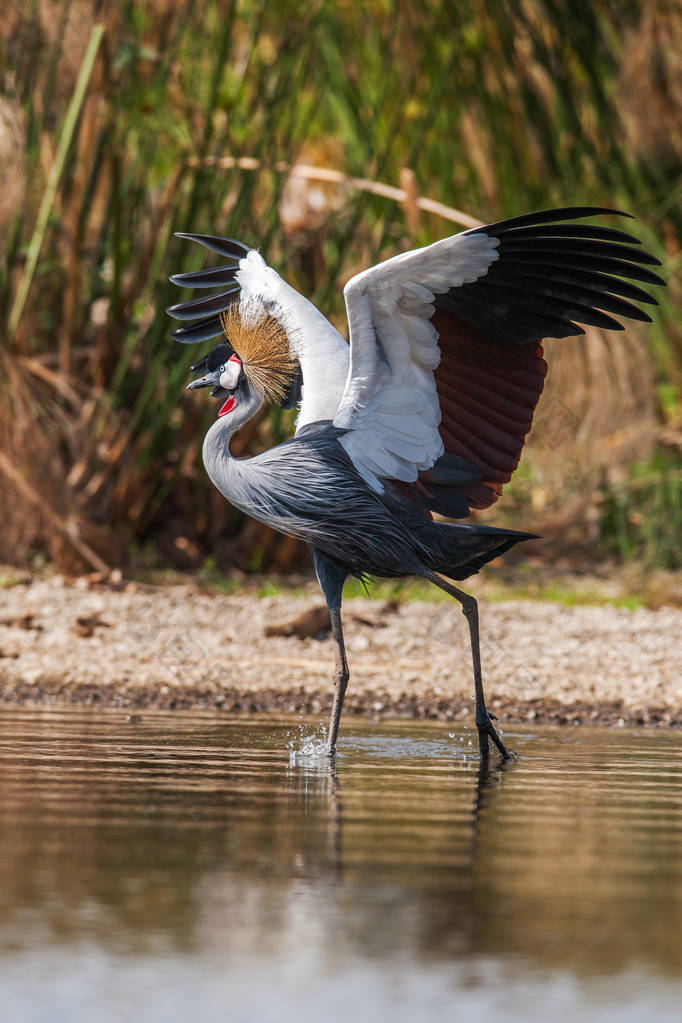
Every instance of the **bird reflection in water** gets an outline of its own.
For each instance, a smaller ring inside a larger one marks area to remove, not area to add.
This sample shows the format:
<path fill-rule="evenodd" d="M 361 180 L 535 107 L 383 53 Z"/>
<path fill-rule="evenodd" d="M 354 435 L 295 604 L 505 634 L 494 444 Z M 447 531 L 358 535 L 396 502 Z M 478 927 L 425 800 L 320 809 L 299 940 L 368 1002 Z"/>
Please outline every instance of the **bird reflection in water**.
<path fill-rule="evenodd" d="M 343 774 L 344 769 L 343 758 L 297 757 L 292 763 L 296 788 L 308 798 L 313 797 L 319 815 L 319 801 L 322 796 L 326 804 L 324 840 L 319 842 L 318 855 L 325 849 L 326 875 L 336 881 L 343 881 L 345 873 L 344 852 L 344 829 L 346 825 Z M 452 837 L 460 857 L 465 845 L 469 853 L 462 858 L 467 863 L 472 888 L 476 869 L 480 830 L 493 802 L 500 796 L 506 776 L 516 768 L 516 757 L 497 756 L 479 759 L 470 775 L 470 812 L 464 815 L 469 821 L 469 827 L 458 826 Z M 382 830 L 375 830 L 373 839 L 367 846 L 382 842 Z M 460 807 L 453 803 L 449 809 L 458 819 Z M 351 794 L 355 798 L 356 779 L 352 779 Z M 452 800 L 462 794 L 458 786 Z M 371 847 L 367 851 L 371 857 Z"/>

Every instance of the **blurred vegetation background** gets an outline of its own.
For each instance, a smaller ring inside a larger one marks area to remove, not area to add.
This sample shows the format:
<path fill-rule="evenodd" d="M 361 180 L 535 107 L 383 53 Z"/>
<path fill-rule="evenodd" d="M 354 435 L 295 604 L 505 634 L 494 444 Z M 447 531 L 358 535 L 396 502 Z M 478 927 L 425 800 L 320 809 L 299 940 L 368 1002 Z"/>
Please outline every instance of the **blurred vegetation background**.
<path fill-rule="evenodd" d="M 284 570 L 306 563 L 300 546 L 238 516 L 209 485 L 200 462 L 201 437 L 215 414 L 213 404 L 183 390 L 197 352 L 172 342 L 164 307 L 180 299 L 166 275 L 199 267 L 206 255 L 173 235 L 182 230 L 232 235 L 260 248 L 269 261 L 345 330 L 341 287 L 353 272 L 403 249 L 435 240 L 463 227 L 419 207 L 424 196 L 486 221 L 553 205 L 598 204 L 629 210 L 640 218 L 633 229 L 661 260 L 668 285 L 651 324 L 549 345 L 549 382 L 520 468 L 502 501 L 485 518 L 544 533 L 543 551 L 603 554 L 673 569 L 682 561 L 682 339 L 679 316 L 682 221 L 682 3 L 678 0 L 624 0 L 577 6 L 569 0 L 508 0 L 323 2 L 184 0 L 4 0 L 0 40 L 0 560 L 23 563 L 44 555 L 68 573 L 147 564 L 194 567 L 210 559 L 219 569 Z M 274 443 L 291 429 L 292 415 L 276 410 L 241 432 L 237 449 L 246 452 Z M 323 181 L 289 171 L 310 166 L 340 172 Z"/>

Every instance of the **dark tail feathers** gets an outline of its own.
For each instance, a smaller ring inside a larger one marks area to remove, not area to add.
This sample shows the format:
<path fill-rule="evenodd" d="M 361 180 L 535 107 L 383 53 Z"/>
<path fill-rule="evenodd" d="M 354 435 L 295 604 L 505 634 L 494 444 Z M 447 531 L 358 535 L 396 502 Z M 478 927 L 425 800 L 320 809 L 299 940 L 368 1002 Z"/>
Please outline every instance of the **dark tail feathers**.
<path fill-rule="evenodd" d="M 479 571 L 485 564 L 503 554 L 518 542 L 540 538 L 535 534 L 521 532 L 482 525 L 433 523 L 436 543 L 431 546 L 432 567 L 438 572 L 455 581 L 465 579 Z"/>

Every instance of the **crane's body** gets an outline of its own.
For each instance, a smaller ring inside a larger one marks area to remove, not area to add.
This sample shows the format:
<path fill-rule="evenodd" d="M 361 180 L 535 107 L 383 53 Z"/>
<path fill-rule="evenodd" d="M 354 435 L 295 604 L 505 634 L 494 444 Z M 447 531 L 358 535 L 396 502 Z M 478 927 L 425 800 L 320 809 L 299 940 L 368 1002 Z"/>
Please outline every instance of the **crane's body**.
<path fill-rule="evenodd" d="M 623 329 L 611 312 L 646 321 L 650 318 L 635 303 L 655 301 L 633 281 L 663 283 L 646 265 L 658 263 L 629 234 L 605 228 L 557 222 L 611 211 L 576 208 L 533 214 L 461 234 L 393 258 L 354 277 L 345 288 L 350 330 L 350 346 L 316 308 L 281 279 L 259 254 L 228 238 L 187 235 L 232 260 L 228 266 L 171 277 L 175 283 L 193 287 L 230 286 L 219 294 L 171 307 L 171 316 L 200 322 L 173 332 L 177 340 L 193 344 L 223 335 L 225 339 L 192 369 L 205 374 L 188 387 L 213 387 L 213 394 L 226 399 L 204 440 L 203 459 L 211 480 L 230 503 L 252 517 L 308 543 L 329 609 L 336 652 L 335 690 L 328 740 L 329 754 L 335 750 L 348 672 L 341 621 L 342 590 L 345 578 L 423 576 L 459 600 L 470 628 L 480 752 L 487 757 L 490 739 L 505 758 L 510 755 L 494 729 L 483 695 L 476 601 L 447 580 L 463 580 L 530 534 L 481 525 L 434 521 L 433 512 L 457 519 L 495 502 L 516 467 L 546 375 L 541 339 L 583 333 L 579 321 L 609 329 Z M 229 438 L 269 399 L 290 407 L 301 391 L 295 437 L 248 460 L 231 457 Z"/>
<path fill-rule="evenodd" d="M 455 579 L 465 579 L 490 559 L 531 535 L 487 526 L 435 522 L 421 513 L 412 502 L 391 488 L 378 495 L 361 477 L 340 442 L 344 432 L 330 424 L 311 425 L 292 439 L 247 460 L 235 459 L 229 453 L 229 439 L 235 429 L 228 417 L 218 420 L 207 433 L 203 448 L 203 460 L 210 479 L 226 499 L 240 511 L 280 531 L 305 541 L 319 554 L 344 569 L 348 575 L 393 578 L 436 571 Z"/>

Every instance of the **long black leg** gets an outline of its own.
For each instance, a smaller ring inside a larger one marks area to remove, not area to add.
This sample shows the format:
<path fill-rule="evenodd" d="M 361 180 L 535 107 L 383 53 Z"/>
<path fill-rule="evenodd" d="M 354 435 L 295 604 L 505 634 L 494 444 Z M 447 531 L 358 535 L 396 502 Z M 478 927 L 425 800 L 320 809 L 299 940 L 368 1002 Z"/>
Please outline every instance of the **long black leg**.
<path fill-rule="evenodd" d="M 474 597 L 459 589 L 432 572 L 426 572 L 425 576 L 437 586 L 458 600 L 469 627 L 472 655 L 475 690 L 476 714 L 476 725 L 478 730 L 480 754 L 483 760 L 489 756 L 489 739 L 493 742 L 505 760 L 510 759 L 510 753 L 503 744 L 492 723 L 491 716 L 486 707 L 483 689 L 481 669 L 479 638 L 478 605 Z"/>
<path fill-rule="evenodd" d="M 346 659 L 340 608 L 330 608 L 330 614 L 335 650 L 334 695 L 329 726 L 327 749 L 328 755 L 332 755 L 335 751 L 344 698 L 349 676 L 349 672 Z"/>
<path fill-rule="evenodd" d="M 335 752 L 344 698 L 349 678 L 349 672 L 346 658 L 341 615 L 342 589 L 347 574 L 344 570 L 311 547 L 317 576 L 329 609 L 335 650 L 334 692 L 327 743 L 327 755 L 332 756 Z"/>

